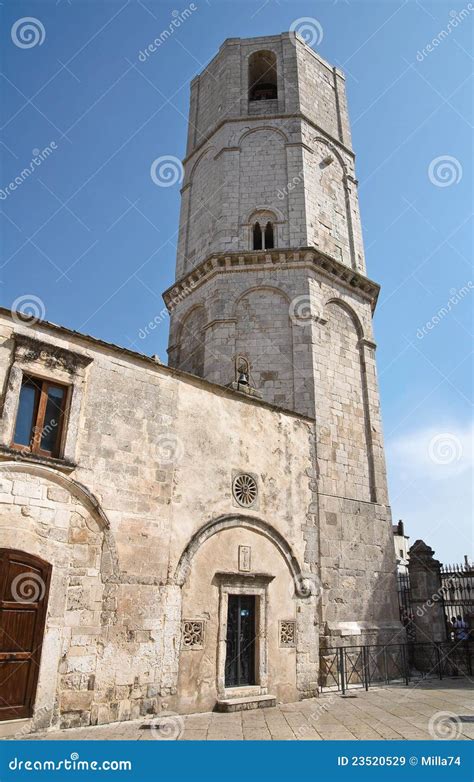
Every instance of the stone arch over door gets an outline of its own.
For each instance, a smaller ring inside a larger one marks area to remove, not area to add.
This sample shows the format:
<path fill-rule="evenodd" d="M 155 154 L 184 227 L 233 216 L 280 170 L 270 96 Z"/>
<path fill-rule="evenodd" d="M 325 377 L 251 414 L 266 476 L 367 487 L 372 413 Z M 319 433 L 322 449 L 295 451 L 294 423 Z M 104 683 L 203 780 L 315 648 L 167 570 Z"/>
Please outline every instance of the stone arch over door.
<path fill-rule="evenodd" d="M 250 383 L 262 393 L 264 400 L 281 407 L 294 409 L 294 380 L 293 335 L 289 312 L 290 301 L 288 297 L 281 289 L 271 286 L 262 286 L 248 289 L 238 298 L 234 306 L 235 330 L 235 353 L 246 357 L 250 364 Z"/>
<path fill-rule="evenodd" d="M 181 554 L 174 576 L 174 581 L 178 586 L 183 586 L 189 573 L 194 555 L 203 543 L 216 534 L 224 530 L 239 527 L 252 530 L 264 536 L 273 543 L 286 563 L 293 581 L 296 595 L 307 598 L 311 593 L 310 583 L 306 580 L 298 561 L 286 539 L 273 527 L 260 518 L 237 513 L 230 516 L 222 516 L 210 521 L 196 531 Z"/>
<path fill-rule="evenodd" d="M 216 701 L 237 695 L 251 687 L 251 694 L 257 697 L 270 695 L 284 701 L 291 701 L 314 693 L 317 679 L 318 653 L 317 597 L 314 588 L 314 576 L 303 571 L 297 556 L 284 536 L 270 524 L 258 517 L 236 513 L 223 516 L 208 522 L 194 533 L 182 552 L 175 570 L 173 581 L 180 588 L 182 629 L 177 686 L 183 711 L 208 710 L 214 708 Z M 229 631 L 232 600 L 249 599 L 254 606 L 251 612 L 255 645 L 252 652 L 253 679 L 236 682 L 228 679 L 229 654 L 235 662 Z M 287 645 L 281 641 L 281 625 L 290 626 L 294 629 L 294 643 Z M 316 652 L 306 662 L 308 646 Z M 190 630 L 194 633 L 195 642 L 190 641 Z"/>
<path fill-rule="evenodd" d="M 32 716 L 36 695 L 50 585 L 51 565 L 39 557 L 16 549 L 0 548 L 0 721 L 28 718 Z"/>
<path fill-rule="evenodd" d="M 25 462 L 0 462 L 0 479 L 3 494 L 11 494 L 11 503 L 0 504 L 0 539 L 4 548 L 20 551 L 31 557 L 41 559 L 51 567 L 48 602 L 36 694 L 29 729 L 90 724 L 95 701 L 100 698 L 97 665 L 104 622 L 110 621 L 104 612 L 108 589 L 107 578 L 112 583 L 118 579 L 118 563 L 108 519 L 95 496 L 82 484 L 50 468 Z M 86 656 L 76 640 L 85 634 L 90 652 Z M 62 667 L 61 658 L 67 661 Z M 107 579 L 102 575 L 106 569 Z"/>

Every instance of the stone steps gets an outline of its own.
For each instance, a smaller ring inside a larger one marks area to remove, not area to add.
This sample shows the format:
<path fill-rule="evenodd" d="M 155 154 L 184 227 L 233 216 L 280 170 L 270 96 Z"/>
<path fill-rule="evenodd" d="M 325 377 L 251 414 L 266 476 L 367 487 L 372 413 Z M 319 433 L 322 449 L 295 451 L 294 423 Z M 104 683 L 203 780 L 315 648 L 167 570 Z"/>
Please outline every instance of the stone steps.
<path fill-rule="evenodd" d="M 224 712 L 228 713 L 247 710 L 252 710 L 261 708 L 276 707 L 276 697 L 272 695 L 267 694 L 265 695 L 255 695 L 244 697 L 229 698 L 218 700 L 216 704 L 215 710 L 219 712 Z"/>

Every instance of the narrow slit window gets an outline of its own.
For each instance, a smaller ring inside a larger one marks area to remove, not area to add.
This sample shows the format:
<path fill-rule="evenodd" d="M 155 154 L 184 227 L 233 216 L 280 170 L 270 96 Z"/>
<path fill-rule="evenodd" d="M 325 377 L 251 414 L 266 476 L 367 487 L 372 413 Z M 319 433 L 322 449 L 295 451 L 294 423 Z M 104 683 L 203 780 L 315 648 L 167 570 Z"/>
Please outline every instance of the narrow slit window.
<path fill-rule="evenodd" d="M 67 387 L 62 385 L 25 375 L 21 386 L 19 403 L 12 446 L 17 449 L 26 450 L 46 456 L 58 457 L 60 448 L 67 391 Z"/>

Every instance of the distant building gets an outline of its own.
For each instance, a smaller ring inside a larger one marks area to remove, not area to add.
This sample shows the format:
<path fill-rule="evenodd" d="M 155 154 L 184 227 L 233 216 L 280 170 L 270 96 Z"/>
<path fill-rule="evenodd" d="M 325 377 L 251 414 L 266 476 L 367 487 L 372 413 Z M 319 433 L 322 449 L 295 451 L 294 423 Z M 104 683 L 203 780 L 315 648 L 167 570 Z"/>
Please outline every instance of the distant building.
<path fill-rule="evenodd" d="M 397 574 L 406 574 L 408 571 L 409 549 L 409 536 L 405 535 L 404 526 L 404 522 L 400 519 L 397 524 L 392 525 L 394 543 L 397 565 Z"/>

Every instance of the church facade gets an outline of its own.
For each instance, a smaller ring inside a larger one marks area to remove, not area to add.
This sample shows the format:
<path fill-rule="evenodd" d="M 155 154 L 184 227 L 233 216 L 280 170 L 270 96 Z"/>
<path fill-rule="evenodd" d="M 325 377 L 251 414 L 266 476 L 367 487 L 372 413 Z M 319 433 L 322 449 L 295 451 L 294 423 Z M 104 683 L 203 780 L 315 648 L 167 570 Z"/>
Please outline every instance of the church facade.
<path fill-rule="evenodd" d="M 0 531 L 0 732 L 23 721 L 26 730 L 107 723 L 170 711 L 181 713 L 273 704 L 317 695 L 320 653 L 339 645 L 386 642 L 399 632 L 391 517 L 388 503 L 372 323 L 379 288 L 366 274 L 343 75 L 291 33 L 263 38 L 226 40 L 207 68 L 192 83 L 175 284 L 163 295 L 170 314 L 169 365 L 46 322 L 33 322 L 20 314 L 1 310 Z"/>

